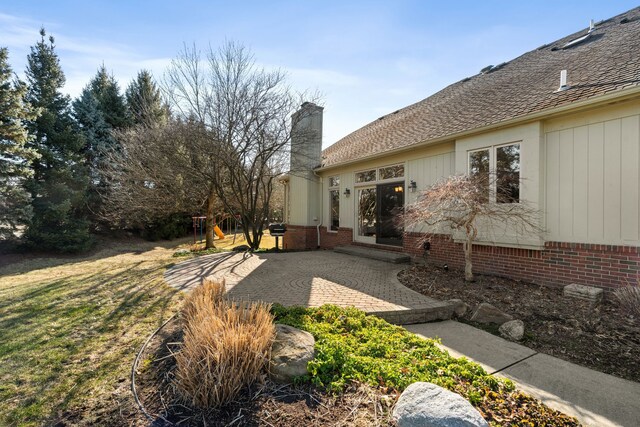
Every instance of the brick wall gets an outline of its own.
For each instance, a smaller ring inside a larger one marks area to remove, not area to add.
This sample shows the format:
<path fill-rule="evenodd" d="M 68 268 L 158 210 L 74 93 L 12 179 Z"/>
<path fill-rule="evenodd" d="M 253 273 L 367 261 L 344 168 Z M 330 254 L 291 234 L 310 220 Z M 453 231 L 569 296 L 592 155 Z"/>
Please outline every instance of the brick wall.
<path fill-rule="evenodd" d="M 283 249 L 317 249 L 317 229 L 313 226 L 288 226 L 283 241 Z M 353 243 L 353 229 L 340 227 L 336 232 L 328 232 L 326 227 L 320 227 L 320 243 L 322 249 L 331 249 L 337 246 L 349 245 Z"/>
<path fill-rule="evenodd" d="M 317 234 L 316 227 L 312 226 L 304 227 L 306 226 L 295 226 L 287 225 L 287 230 L 283 237 L 283 249 L 293 249 L 298 250 L 313 249 L 317 249 Z"/>
<path fill-rule="evenodd" d="M 640 247 L 556 242 L 546 242 L 543 250 L 537 250 L 478 245 L 473 246 L 473 272 L 513 278 L 548 285 L 563 285 L 572 283 L 609 288 L 614 288 L 628 284 L 636 284 L 640 276 Z M 446 263 L 453 268 L 464 269 L 464 255 L 461 243 L 456 243 L 447 236 L 441 235 L 430 235 L 431 248 L 427 256 L 427 261 L 442 264 Z M 422 257 L 424 253 L 420 241 L 423 235 L 416 233 L 405 235 L 403 250 L 417 257 Z"/>
<path fill-rule="evenodd" d="M 349 228 L 339 227 L 337 231 L 329 232 L 327 231 L 327 227 L 320 227 L 321 239 L 321 248 L 326 249 L 331 249 L 336 246 L 340 246 L 351 245 L 353 241 L 353 229 Z"/>

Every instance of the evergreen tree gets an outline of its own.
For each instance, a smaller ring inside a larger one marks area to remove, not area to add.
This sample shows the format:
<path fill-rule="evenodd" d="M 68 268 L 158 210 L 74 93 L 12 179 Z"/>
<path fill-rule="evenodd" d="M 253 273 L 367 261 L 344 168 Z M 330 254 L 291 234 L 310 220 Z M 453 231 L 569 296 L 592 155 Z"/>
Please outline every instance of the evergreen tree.
<path fill-rule="evenodd" d="M 68 97 L 61 94 L 60 90 L 66 81 L 55 50 L 53 37 L 49 37 L 47 43 L 45 29 L 40 29 L 41 39 L 36 45 L 31 47 L 26 73 L 28 82 L 27 101 L 32 105 L 40 109 L 41 115 L 35 120 L 29 122 L 28 131 L 34 135 L 33 147 L 41 157 L 33 162 L 34 175 L 27 183 L 33 199 L 33 219 L 25 235 L 29 244 L 40 249 L 70 252 L 82 251 L 90 246 L 89 222 L 86 218 L 86 199 L 88 179 L 83 154 L 85 142 L 70 113 Z"/>
<path fill-rule="evenodd" d="M 25 125 L 25 120 L 32 120 L 37 117 L 36 110 L 23 100 L 27 89 L 25 84 L 13 78 L 13 73 L 8 61 L 8 50 L 0 47 L 0 239 L 13 239 L 20 228 L 28 224 L 32 216 L 31 197 L 24 187 L 24 180 L 32 175 L 30 161 L 38 157 L 36 151 L 25 147 L 30 137 Z"/>
<path fill-rule="evenodd" d="M 109 75 L 104 64 L 98 70 L 97 74 L 89 83 L 88 88 L 94 96 L 107 124 L 113 129 L 117 130 L 121 130 L 131 125 L 132 123 L 127 107 L 125 99 L 121 93 L 118 84 L 113 75 Z"/>
<path fill-rule="evenodd" d="M 109 187 L 103 174 L 105 158 L 107 151 L 119 148 L 113 131 L 121 131 L 132 124 L 125 100 L 114 77 L 108 73 L 104 64 L 98 70 L 95 76 L 84 89 L 81 96 L 73 102 L 74 114 L 85 140 L 85 147 L 84 151 L 86 162 L 89 168 L 90 182 L 88 193 L 88 205 L 91 216 L 93 227 L 97 229 L 101 226 L 100 215 L 102 208 L 102 197 L 108 193 Z"/>
<path fill-rule="evenodd" d="M 126 89 L 126 98 L 130 113 L 135 124 L 146 126 L 153 126 L 166 124 L 169 116 L 169 110 L 167 104 L 163 102 L 161 94 L 150 72 L 146 70 L 142 70 Z"/>

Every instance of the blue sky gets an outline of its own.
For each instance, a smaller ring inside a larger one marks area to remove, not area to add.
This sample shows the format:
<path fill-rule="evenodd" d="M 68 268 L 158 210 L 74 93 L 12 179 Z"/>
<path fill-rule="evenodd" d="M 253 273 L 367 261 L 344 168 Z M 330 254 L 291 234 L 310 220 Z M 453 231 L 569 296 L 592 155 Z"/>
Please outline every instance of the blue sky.
<path fill-rule="evenodd" d="M 486 65 L 507 61 L 527 51 L 588 26 L 589 19 L 603 20 L 637 6 L 633 1 L 470 1 L 466 2 L 404 1 L 237 1 L 233 2 L 184 0 L 126 1 L 5 0 L 0 3 L 0 46 L 9 47 L 11 65 L 20 76 L 24 70 L 29 49 L 38 39 L 38 30 L 42 25 L 54 36 L 67 82 L 64 91 L 76 97 L 102 63 L 114 74 L 123 89 L 141 68 L 150 69 L 159 80 L 166 66 L 185 43 L 217 47 L 227 39 L 237 41 L 251 48 L 259 65 L 286 69 L 293 88 L 319 90 L 324 96 L 324 147 L 378 117 L 420 100 L 456 81 L 476 73 Z"/>

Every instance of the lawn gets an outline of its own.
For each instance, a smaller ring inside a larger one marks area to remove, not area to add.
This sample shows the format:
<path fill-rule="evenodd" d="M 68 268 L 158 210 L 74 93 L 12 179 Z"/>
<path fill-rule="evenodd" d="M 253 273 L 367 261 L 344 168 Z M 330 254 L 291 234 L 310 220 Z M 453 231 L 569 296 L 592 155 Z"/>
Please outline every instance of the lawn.
<path fill-rule="evenodd" d="M 177 241 L 154 243 L 134 239 L 116 242 L 103 242 L 93 254 L 83 257 L 40 257 L 28 255 L 19 258 L 6 256 L 0 260 L 0 383 L 0 425 L 21 426 L 49 425 L 70 423 L 76 425 L 100 425 L 102 420 L 120 417 L 124 426 L 137 414 L 129 393 L 129 372 L 136 352 L 148 335 L 179 308 L 182 295 L 164 283 L 163 274 L 166 268 L 179 260 L 171 257 L 178 246 L 189 247 L 189 238 Z M 265 238 L 265 247 L 272 247 L 272 243 Z"/>

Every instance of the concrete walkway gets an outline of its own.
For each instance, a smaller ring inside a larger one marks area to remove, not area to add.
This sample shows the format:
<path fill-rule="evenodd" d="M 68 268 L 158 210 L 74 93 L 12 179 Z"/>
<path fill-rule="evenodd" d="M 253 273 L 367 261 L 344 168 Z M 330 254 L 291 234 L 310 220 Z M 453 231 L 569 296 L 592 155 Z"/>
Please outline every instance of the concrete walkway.
<path fill-rule="evenodd" d="M 406 329 L 424 337 L 439 337 L 444 347 L 455 357 L 464 356 L 479 363 L 489 372 L 509 378 L 518 384 L 518 388 L 538 398 L 551 407 L 565 413 L 576 417 L 586 426 L 618 426 L 633 427 L 640 426 L 640 384 L 588 369 L 535 351 L 468 325 L 454 321 L 447 321 L 407 326 Z"/>
<path fill-rule="evenodd" d="M 396 324 L 410 324 L 451 318 L 453 308 L 450 304 L 429 298 L 411 290 L 399 283 L 396 276 L 403 267 L 380 261 L 326 251 L 287 253 L 260 253 L 256 254 L 230 253 L 216 254 L 190 259 L 167 270 L 164 277 L 170 285 L 183 290 L 187 290 L 200 284 L 204 277 L 225 279 L 229 296 L 235 299 L 280 303 L 286 306 L 300 305 L 314 307 L 329 303 L 341 306 L 352 306 Z"/>

